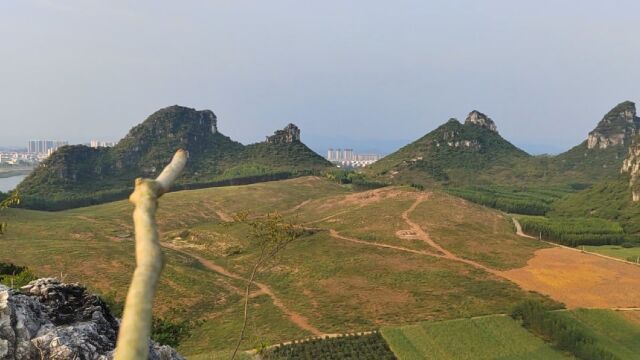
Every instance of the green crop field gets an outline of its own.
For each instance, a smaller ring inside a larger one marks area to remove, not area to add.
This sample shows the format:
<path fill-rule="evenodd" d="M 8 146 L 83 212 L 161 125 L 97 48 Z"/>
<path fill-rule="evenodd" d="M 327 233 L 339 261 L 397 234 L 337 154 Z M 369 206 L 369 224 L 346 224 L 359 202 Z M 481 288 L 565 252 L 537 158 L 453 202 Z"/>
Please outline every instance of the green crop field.
<path fill-rule="evenodd" d="M 485 359 L 509 359 L 536 360 L 571 359 L 564 354 L 555 350 L 541 339 L 533 335 L 508 316 L 496 315 L 470 319 L 462 319 L 438 322 L 424 322 L 419 324 L 392 328 L 383 328 L 381 332 L 392 350 L 400 360 L 436 359 L 451 360 L 470 359 L 478 360 Z"/>
<path fill-rule="evenodd" d="M 608 256 L 614 257 L 629 261 L 636 262 L 640 259 L 640 247 L 635 247 L 627 248 L 615 245 L 608 245 L 603 246 L 584 246 L 584 250 L 586 251 L 598 253 Z"/>
<path fill-rule="evenodd" d="M 604 309 L 579 309 L 571 311 L 561 311 L 557 313 L 561 316 L 564 317 L 583 330 L 597 341 L 598 346 L 611 353 L 619 359 L 628 360 L 637 359 L 640 352 L 640 324 L 630 319 L 624 312 L 620 312 Z"/>

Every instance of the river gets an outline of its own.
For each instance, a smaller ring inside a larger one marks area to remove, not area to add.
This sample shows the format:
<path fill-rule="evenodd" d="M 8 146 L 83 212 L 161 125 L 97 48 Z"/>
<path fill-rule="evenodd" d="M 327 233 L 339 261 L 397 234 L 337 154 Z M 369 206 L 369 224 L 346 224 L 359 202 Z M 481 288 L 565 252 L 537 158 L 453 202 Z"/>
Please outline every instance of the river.
<path fill-rule="evenodd" d="M 0 191 L 5 192 L 7 192 L 14 189 L 27 175 L 16 175 L 18 176 L 13 176 L 4 178 L 0 178 Z"/>

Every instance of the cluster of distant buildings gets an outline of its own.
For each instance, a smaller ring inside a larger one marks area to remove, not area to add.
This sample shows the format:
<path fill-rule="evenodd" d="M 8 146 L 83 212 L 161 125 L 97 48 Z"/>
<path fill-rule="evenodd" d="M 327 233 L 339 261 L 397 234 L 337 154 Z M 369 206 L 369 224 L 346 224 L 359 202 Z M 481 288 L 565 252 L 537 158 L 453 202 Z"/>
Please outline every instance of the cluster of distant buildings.
<path fill-rule="evenodd" d="M 28 140 L 26 151 L 24 150 L 0 151 L 0 165 L 17 165 L 32 166 L 37 164 L 45 159 L 60 147 L 69 144 L 68 141 L 60 140 Z M 91 140 L 90 143 L 83 144 L 94 148 L 115 146 L 114 142 Z"/>
<path fill-rule="evenodd" d="M 375 162 L 383 157 L 383 155 L 377 154 L 360 154 L 356 153 L 353 149 L 336 149 L 330 148 L 327 153 L 327 160 L 339 166 L 346 167 L 363 167 L 371 164 Z"/>
<path fill-rule="evenodd" d="M 68 145 L 68 141 L 52 140 L 29 140 L 27 148 L 27 153 L 36 154 L 40 154 L 48 156 L 59 147 L 66 145 Z"/>

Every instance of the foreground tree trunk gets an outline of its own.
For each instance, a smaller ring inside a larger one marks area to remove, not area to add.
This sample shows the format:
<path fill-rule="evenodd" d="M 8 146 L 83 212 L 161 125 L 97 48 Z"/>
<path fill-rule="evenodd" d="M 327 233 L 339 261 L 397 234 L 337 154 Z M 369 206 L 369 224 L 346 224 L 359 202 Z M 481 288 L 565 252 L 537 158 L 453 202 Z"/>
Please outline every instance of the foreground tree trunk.
<path fill-rule="evenodd" d="M 157 226 L 155 217 L 158 205 L 158 198 L 168 191 L 183 170 L 187 161 L 188 153 L 182 149 L 177 151 L 170 163 L 155 180 L 138 178 L 135 182 L 135 189 L 129 199 L 135 206 L 133 217 L 135 231 L 136 253 L 136 267 L 126 299 L 123 316 L 119 331 L 114 359 L 122 360 L 147 359 L 152 320 L 152 307 L 158 281 L 164 264 L 158 234 Z"/>

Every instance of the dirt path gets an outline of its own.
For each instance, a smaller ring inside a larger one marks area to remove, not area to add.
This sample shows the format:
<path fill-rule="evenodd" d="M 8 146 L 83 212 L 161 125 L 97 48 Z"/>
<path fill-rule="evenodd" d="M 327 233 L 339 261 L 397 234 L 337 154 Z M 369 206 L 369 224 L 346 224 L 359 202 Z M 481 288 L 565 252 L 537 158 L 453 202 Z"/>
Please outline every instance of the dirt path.
<path fill-rule="evenodd" d="M 281 310 L 289 319 L 293 323 L 301 329 L 305 330 L 317 336 L 321 336 L 325 334 L 309 323 L 307 318 L 289 309 L 275 293 L 265 284 L 254 282 L 254 284 L 258 287 L 260 292 L 269 296 L 272 300 L 273 304 Z M 209 260 L 186 251 L 174 245 L 167 243 L 161 243 L 162 246 L 188 256 L 196 260 L 208 269 L 230 278 L 246 282 L 248 280 L 241 276 L 231 272 Z M 252 293 L 251 297 L 256 296 L 256 293 Z"/>
<path fill-rule="evenodd" d="M 289 209 L 282 211 L 281 214 L 288 214 L 293 213 L 299 210 L 306 205 L 311 202 L 311 199 L 307 199 L 301 203 Z"/>
<path fill-rule="evenodd" d="M 514 225 L 516 228 L 516 235 L 527 238 L 536 239 L 535 237 L 528 235 L 523 232 L 522 227 L 518 220 L 514 218 L 512 218 Z"/>
<path fill-rule="evenodd" d="M 216 215 L 224 222 L 232 222 L 234 221 L 233 217 L 224 212 L 220 210 L 215 210 Z"/>
<path fill-rule="evenodd" d="M 398 246 L 390 245 L 382 243 L 372 242 L 361 240 L 341 235 L 334 229 L 329 229 L 330 236 L 334 237 L 334 238 L 347 241 L 369 246 L 392 249 L 423 255 L 438 257 L 445 257 L 442 255 L 438 254 L 424 251 L 416 250 Z"/>
<path fill-rule="evenodd" d="M 412 205 L 402 213 L 402 217 L 405 222 L 410 228 L 415 235 L 415 237 L 425 242 L 438 251 L 443 254 L 440 257 L 454 261 L 465 263 L 474 267 L 498 276 L 504 277 L 500 271 L 493 269 L 471 260 L 459 257 L 447 250 L 431 239 L 428 233 L 418 224 L 412 221 L 410 218 L 411 213 L 423 202 L 429 199 L 432 193 L 427 193 L 425 194 L 420 194 Z"/>

